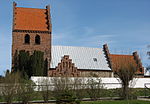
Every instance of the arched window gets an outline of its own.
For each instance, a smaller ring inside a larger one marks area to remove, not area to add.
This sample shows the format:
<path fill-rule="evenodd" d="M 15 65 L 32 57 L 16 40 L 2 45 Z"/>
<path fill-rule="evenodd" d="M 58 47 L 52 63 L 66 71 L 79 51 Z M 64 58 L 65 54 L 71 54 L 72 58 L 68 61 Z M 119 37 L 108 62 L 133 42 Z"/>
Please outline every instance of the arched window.
<path fill-rule="evenodd" d="M 40 36 L 38 35 L 36 35 L 35 40 L 35 44 L 40 44 Z"/>
<path fill-rule="evenodd" d="M 25 45 L 26 44 L 30 44 L 30 36 L 27 34 L 26 33 L 24 40 Z"/>

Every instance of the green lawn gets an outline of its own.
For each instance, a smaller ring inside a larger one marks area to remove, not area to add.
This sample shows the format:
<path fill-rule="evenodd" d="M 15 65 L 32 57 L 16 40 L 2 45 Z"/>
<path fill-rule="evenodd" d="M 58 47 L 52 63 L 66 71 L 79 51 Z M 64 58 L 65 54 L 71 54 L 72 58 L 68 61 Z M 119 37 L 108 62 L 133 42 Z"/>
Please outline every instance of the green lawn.
<path fill-rule="evenodd" d="M 116 101 L 96 101 L 84 102 L 80 103 L 83 104 L 150 104 L 150 101 L 144 101 L 134 100 L 130 100 L 126 101 L 124 100 L 118 101 L 120 100 Z"/>

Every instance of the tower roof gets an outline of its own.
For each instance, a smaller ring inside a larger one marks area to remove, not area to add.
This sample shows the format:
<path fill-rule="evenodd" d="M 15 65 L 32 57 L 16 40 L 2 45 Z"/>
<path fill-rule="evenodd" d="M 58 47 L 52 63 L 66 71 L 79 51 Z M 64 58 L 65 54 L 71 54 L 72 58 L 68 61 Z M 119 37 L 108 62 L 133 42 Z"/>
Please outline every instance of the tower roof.
<path fill-rule="evenodd" d="M 49 12 L 50 12 L 48 7 L 45 9 L 30 8 L 16 7 L 16 5 L 14 5 L 14 23 L 13 30 L 26 30 L 41 31 L 48 31 L 50 30 L 49 26 L 50 28 L 50 22 L 49 18 L 50 20 Z"/>

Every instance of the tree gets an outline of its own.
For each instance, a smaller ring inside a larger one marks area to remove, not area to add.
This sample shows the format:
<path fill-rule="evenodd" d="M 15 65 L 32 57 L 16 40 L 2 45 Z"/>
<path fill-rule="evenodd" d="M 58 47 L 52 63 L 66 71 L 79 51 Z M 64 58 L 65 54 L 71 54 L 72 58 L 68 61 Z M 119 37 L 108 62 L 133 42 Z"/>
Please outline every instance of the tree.
<path fill-rule="evenodd" d="M 70 79 L 72 78 L 66 77 L 56 77 L 58 78 L 54 78 L 53 77 L 52 82 L 54 86 L 54 90 L 53 88 L 54 92 L 53 90 L 54 93 L 53 94 L 56 100 L 56 104 L 80 104 L 80 103 L 77 99 L 76 101 L 77 97 L 76 98 L 75 94 L 73 90 L 73 80 Z"/>
<path fill-rule="evenodd" d="M 42 91 L 41 92 L 43 99 L 45 103 L 48 103 L 48 101 L 50 97 L 51 93 L 50 88 L 51 90 L 50 82 L 51 84 L 50 79 L 46 78 L 45 78 L 43 79 L 42 80 L 40 84 L 42 85 L 40 87 Z"/>
<path fill-rule="evenodd" d="M 123 57 L 120 63 L 120 67 L 117 69 L 116 74 L 119 78 L 121 82 L 122 86 L 122 95 L 123 99 L 129 99 L 129 84 L 133 79 L 135 76 L 136 70 L 137 72 L 137 67 L 133 64 L 130 63 L 132 62 L 125 60 L 127 59 L 123 59 Z"/>
<path fill-rule="evenodd" d="M 7 77 L 6 75 L 2 82 L 3 84 L 2 83 L 3 87 L 2 85 L 2 91 L 1 92 L 4 99 L 8 104 L 11 104 L 13 100 L 14 99 L 16 94 L 17 94 L 17 91 L 21 77 L 19 72 L 15 72 L 17 73 L 13 73 L 7 74 Z"/>
<path fill-rule="evenodd" d="M 32 100 L 34 96 L 34 87 L 35 89 L 34 84 L 31 80 L 28 80 L 22 79 L 19 84 L 17 91 L 17 95 L 19 96 L 17 96 L 19 100 L 20 100 L 24 103 L 22 104 L 28 104 L 28 102 Z"/>
<path fill-rule="evenodd" d="M 46 76 L 47 76 L 48 68 L 48 62 L 47 57 L 44 62 L 44 68 L 43 75 Z"/>
<path fill-rule="evenodd" d="M 35 76 L 45 76 L 47 75 L 48 65 L 48 61 L 46 58 L 44 61 L 44 52 L 38 51 L 34 51 L 34 52 L 31 56 L 28 51 L 23 50 L 19 51 L 19 55 L 17 51 L 16 51 L 14 58 L 14 64 L 13 71 L 15 72 L 17 71 L 21 71 L 23 77 L 24 75 L 25 79 L 27 75 L 27 78 L 29 78 L 34 75 Z"/>
<path fill-rule="evenodd" d="M 100 98 L 103 87 L 103 83 L 102 85 L 101 80 L 100 78 L 93 77 L 89 77 L 89 79 L 87 81 L 87 88 L 88 86 L 87 92 L 89 96 L 92 100 L 98 100 L 96 99 Z"/>
<path fill-rule="evenodd" d="M 34 51 L 33 55 L 31 55 L 31 61 L 30 59 L 31 66 L 32 72 L 33 70 L 33 75 L 36 76 L 43 76 L 44 72 L 44 53 L 40 51 Z"/>
<path fill-rule="evenodd" d="M 23 50 L 21 50 L 20 52 L 19 50 L 18 61 L 18 67 L 19 71 L 21 71 L 23 75 L 24 76 L 28 75 L 30 77 L 32 73 L 31 72 L 30 64 L 29 60 L 30 62 L 30 57 L 29 52 L 27 52 Z"/>
<path fill-rule="evenodd" d="M 14 66 L 12 68 L 14 72 L 17 72 L 18 68 L 19 61 L 18 60 L 18 51 L 16 49 L 14 56 L 13 63 L 14 61 Z"/>
<path fill-rule="evenodd" d="M 76 77 L 75 79 L 74 77 L 73 86 L 73 90 L 77 98 L 78 102 L 80 102 L 81 102 L 84 97 L 85 97 L 86 93 L 85 94 L 86 90 L 86 87 L 85 80 L 82 76 L 82 78 Z M 78 104 L 79 104 L 80 103 L 78 103 Z"/>
<path fill-rule="evenodd" d="M 30 57 L 29 52 L 24 51 L 26 50 L 23 50 L 19 51 L 19 55 L 17 51 L 16 51 L 14 58 L 14 66 L 13 70 L 14 68 L 13 72 L 15 72 L 20 71 L 20 72 L 23 74 L 21 75 L 26 77 L 28 74 L 29 78 L 32 74 L 32 71 L 30 67 Z"/>

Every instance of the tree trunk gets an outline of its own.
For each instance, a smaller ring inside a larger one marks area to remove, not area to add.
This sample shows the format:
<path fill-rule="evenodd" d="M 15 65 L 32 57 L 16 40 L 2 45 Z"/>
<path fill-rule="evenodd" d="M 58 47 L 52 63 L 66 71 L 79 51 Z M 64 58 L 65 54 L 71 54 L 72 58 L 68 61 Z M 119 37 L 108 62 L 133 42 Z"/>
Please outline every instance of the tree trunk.
<path fill-rule="evenodd" d="M 129 87 L 128 89 L 129 84 L 124 84 L 123 87 L 123 94 L 122 92 L 123 96 L 122 95 L 123 99 L 128 100 L 129 93 L 129 89 L 128 91 Z"/>

